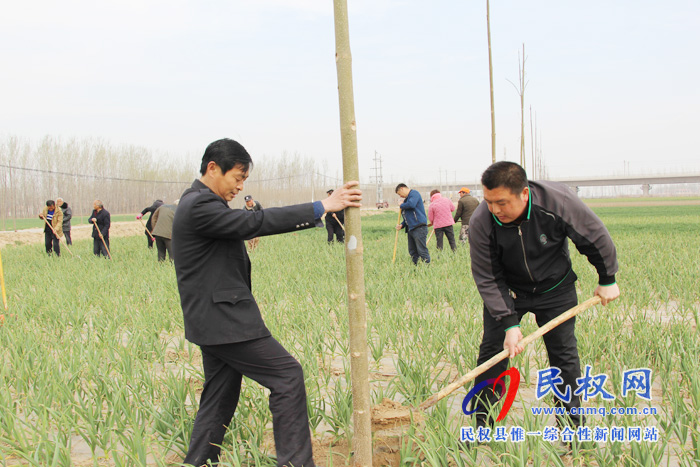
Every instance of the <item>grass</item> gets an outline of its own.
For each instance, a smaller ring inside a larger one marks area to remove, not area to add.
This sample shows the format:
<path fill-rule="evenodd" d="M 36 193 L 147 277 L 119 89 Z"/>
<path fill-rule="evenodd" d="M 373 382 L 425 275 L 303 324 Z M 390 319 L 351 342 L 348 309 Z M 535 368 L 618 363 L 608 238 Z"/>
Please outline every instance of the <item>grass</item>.
<path fill-rule="evenodd" d="M 0 446 L 0 465 L 172 465 L 186 451 L 203 377 L 199 349 L 184 340 L 181 312 L 172 265 L 157 263 L 154 251 L 145 250 L 142 237 L 112 238 L 113 262 L 93 257 L 89 241 L 76 241 L 73 250 L 82 258 L 48 258 L 39 244 L 2 249 L 10 309 L 0 330 Z M 406 431 L 396 454 L 404 465 L 667 465 L 696 465 L 700 441 L 697 414 L 700 409 L 700 341 L 697 334 L 700 257 L 700 206 L 594 208 L 610 228 L 619 253 L 621 299 L 604 308 L 586 311 L 578 318 L 577 331 L 582 364 L 609 375 L 607 389 L 618 398 L 610 402 L 592 401 L 587 405 L 659 407 L 658 416 L 589 416 L 590 426 L 658 426 L 661 439 L 655 443 L 600 443 L 574 447 L 573 453 L 563 457 L 555 445 L 533 438 L 521 443 L 494 443 L 467 450 L 459 440 L 459 428 L 473 422 L 461 413 L 461 402 L 469 387 L 446 399 L 428 413 L 424 424 Z M 414 268 L 407 253 L 405 234 L 400 234 L 396 264 L 392 264 L 395 212 L 362 217 L 373 404 L 385 397 L 416 403 L 475 366 L 481 334 L 481 302 L 471 279 L 468 247 L 437 253 L 431 243 L 432 265 Z M 303 364 L 314 437 L 350 438 L 352 425 L 343 247 L 326 244 L 324 228 L 262 239 L 252 258 L 254 292 L 271 333 Z M 223 465 L 274 465 L 266 390 L 246 380 L 237 413 L 225 440 Z M 503 425 L 541 429 L 554 420 L 528 413 L 529 406 L 547 406 L 549 401 L 535 401 L 533 371 L 547 367 L 544 347 L 540 341 L 510 363 L 523 373 L 519 395 Z M 653 399 L 650 403 L 631 396 L 622 399 L 619 388 L 624 370 L 641 367 L 653 369 Z M 592 294 L 596 278 L 591 265 L 571 248 L 582 300 Z M 534 319 L 528 316 L 523 325 L 524 334 L 534 331 Z"/>
<path fill-rule="evenodd" d="M 632 196 L 630 197 L 604 198 L 592 198 L 584 199 L 584 202 L 590 206 L 595 206 L 596 204 L 611 203 L 637 203 L 674 202 L 693 201 L 700 200 L 700 196 L 668 196 L 670 197 L 662 196 Z"/>

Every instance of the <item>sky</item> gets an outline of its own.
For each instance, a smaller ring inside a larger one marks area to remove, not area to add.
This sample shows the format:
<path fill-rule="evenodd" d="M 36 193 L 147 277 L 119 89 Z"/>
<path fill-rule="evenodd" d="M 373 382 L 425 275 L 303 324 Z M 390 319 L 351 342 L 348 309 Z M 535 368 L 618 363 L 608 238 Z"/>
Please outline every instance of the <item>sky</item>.
<path fill-rule="evenodd" d="M 36 141 L 47 135 L 64 138 L 98 138 L 114 143 L 147 147 L 162 157 L 191 155 L 195 171 L 207 143 L 226 136 L 237 140 L 247 148 L 254 161 L 297 153 L 324 163 L 331 175 L 342 175 L 333 9 L 332 0 L 268 0 L 184 1 L 180 0 L 44 1 L 1 2 L 0 12 L 0 139 L 13 135 Z M 700 127 L 700 26 L 700 1 L 627 0 L 578 2 L 494 0 L 490 10 L 495 102 L 497 159 L 519 161 L 520 127 L 519 60 L 525 46 L 525 139 L 527 166 L 531 164 L 532 132 L 537 134 L 539 151 L 551 178 L 562 178 L 661 173 L 700 173 L 700 153 L 697 138 Z M 348 0 L 359 162 L 362 181 L 370 180 L 376 152 L 381 158 L 385 182 L 475 181 L 491 161 L 491 126 L 485 1 Z"/>

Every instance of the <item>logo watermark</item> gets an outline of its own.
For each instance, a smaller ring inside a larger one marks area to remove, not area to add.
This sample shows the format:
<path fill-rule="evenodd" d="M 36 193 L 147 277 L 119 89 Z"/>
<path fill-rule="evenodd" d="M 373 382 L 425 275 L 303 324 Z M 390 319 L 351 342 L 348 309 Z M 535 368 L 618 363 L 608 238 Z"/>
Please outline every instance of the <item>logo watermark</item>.
<path fill-rule="evenodd" d="M 659 432 L 656 426 L 632 426 L 622 427 L 614 425 L 610 427 L 604 426 L 581 426 L 576 428 L 547 426 L 538 431 L 527 431 L 520 426 L 504 427 L 461 427 L 459 440 L 479 443 L 512 441 L 521 442 L 530 437 L 538 437 L 547 442 L 591 441 L 599 443 L 616 442 L 658 442 Z M 565 385 L 559 368 L 551 367 L 537 371 L 536 397 L 538 401 L 550 393 L 562 402 L 569 404 L 574 396 L 578 396 L 583 402 L 597 398 L 603 401 L 616 400 L 616 396 L 607 389 L 608 374 L 592 374 L 593 367 L 587 364 L 582 376 L 576 379 L 577 387 L 572 389 L 569 385 Z M 462 409 L 465 415 L 470 415 L 478 411 L 480 406 L 469 410 L 468 405 L 481 391 L 492 385 L 494 393 L 499 394 L 499 400 L 506 398 L 495 421 L 502 421 L 510 410 L 518 390 L 521 375 L 514 366 L 495 377 L 476 384 L 465 397 L 462 404 Z M 532 415 L 578 416 L 583 415 L 606 417 L 618 415 L 627 416 L 658 415 L 657 407 L 564 407 L 530 407 Z M 652 370 L 648 368 L 636 368 L 624 371 L 620 387 L 620 394 L 624 397 L 634 392 L 638 398 L 651 401 Z"/>

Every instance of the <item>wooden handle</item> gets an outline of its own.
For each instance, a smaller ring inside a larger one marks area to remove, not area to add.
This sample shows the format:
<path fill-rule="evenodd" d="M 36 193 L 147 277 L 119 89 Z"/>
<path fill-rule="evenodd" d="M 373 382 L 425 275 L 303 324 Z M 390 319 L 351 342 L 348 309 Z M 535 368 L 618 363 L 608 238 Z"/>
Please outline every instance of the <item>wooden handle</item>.
<path fill-rule="evenodd" d="M 345 232 L 345 228 L 343 224 L 344 223 L 341 223 L 335 213 L 332 213 L 332 217 L 335 218 L 335 219 L 341 227 L 344 232 Z"/>
<path fill-rule="evenodd" d="M 60 243 L 61 238 L 63 238 L 65 245 L 65 247 L 72 257 L 74 255 L 71 250 L 68 246 L 67 241 L 66 239 L 58 235 L 56 231 L 53 227 L 47 220 L 46 218 L 43 218 L 44 222 L 49 226 L 53 233 L 59 240 Z"/>
<path fill-rule="evenodd" d="M 153 236 L 149 230 L 144 223 L 142 219 L 143 218 L 139 218 L 139 220 L 151 239 L 151 240 L 155 241 L 154 237 Z"/>
<path fill-rule="evenodd" d="M 397 247 L 399 231 L 400 230 L 396 230 L 395 241 L 393 253 L 392 264 L 395 262 Z M 397 226 L 400 221 L 401 217 L 401 209 L 399 209 L 397 224 Z"/>
<path fill-rule="evenodd" d="M 8 305 L 5 286 L 4 275 L 1 255 L 0 257 L 0 285 L 2 293 L 3 304 L 6 311 L 8 310 Z"/>
<path fill-rule="evenodd" d="M 434 405 L 443 398 L 452 393 L 509 356 L 509 350 L 504 350 L 460 378 L 429 398 L 418 407 L 424 410 Z M 600 297 L 595 296 L 568 310 L 557 317 L 551 320 L 531 334 L 522 339 L 520 343 L 524 347 L 562 323 L 591 307 L 600 303 L 601 301 Z"/>

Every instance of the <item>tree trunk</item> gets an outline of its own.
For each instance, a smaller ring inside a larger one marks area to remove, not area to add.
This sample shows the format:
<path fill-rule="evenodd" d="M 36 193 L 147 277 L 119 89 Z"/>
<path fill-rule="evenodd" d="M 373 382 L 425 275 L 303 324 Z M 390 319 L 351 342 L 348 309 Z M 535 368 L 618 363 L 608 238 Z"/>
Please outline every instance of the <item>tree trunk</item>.
<path fill-rule="evenodd" d="M 354 453 L 353 466 L 372 466 L 372 455 L 367 330 L 363 262 L 363 247 L 361 231 L 360 208 L 346 208 L 346 226 L 347 234 L 345 242 L 350 344 L 354 431 L 352 443 Z M 347 0 L 334 0 L 336 51 L 339 99 L 341 141 L 342 146 L 344 181 L 359 180 L 356 128 L 352 76 L 352 61 L 349 42 L 349 33 L 347 7 Z"/>

